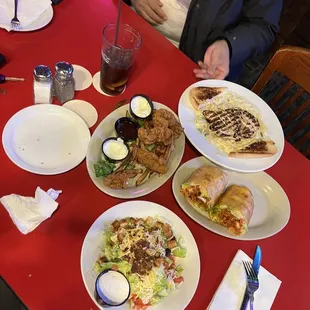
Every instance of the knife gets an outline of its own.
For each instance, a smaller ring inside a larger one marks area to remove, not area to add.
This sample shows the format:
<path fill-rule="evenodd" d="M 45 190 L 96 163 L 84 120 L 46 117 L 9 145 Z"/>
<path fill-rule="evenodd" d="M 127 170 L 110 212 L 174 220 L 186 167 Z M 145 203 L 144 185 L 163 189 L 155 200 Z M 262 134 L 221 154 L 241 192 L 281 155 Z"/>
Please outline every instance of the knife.
<path fill-rule="evenodd" d="M 262 256 L 262 252 L 260 246 L 256 246 L 256 248 L 253 260 L 252 266 L 256 274 L 258 275 L 261 263 Z M 245 291 L 243 300 L 241 305 L 240 310 L 246 310 L 247 308 L 248 303 L 250 299 L 249 294 Z"/>
<path fill-rule="evenodd" d="M 255 252 L 253 260 L 252 266 L 256 274 L 258 275 L 261 263 L 262 256 L 262 252 L 260 246 L 257 246 Z"/>

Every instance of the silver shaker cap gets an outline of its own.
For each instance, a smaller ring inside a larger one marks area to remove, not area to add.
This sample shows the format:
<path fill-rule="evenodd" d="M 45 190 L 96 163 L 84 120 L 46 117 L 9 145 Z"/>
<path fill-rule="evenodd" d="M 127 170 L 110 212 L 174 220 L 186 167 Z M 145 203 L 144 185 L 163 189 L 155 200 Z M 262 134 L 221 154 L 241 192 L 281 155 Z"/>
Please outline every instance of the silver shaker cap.
<path fill-rule="evenodd" d="M 47 66 L 43 65 L 40 65 L 36 66 L 33 72 L 34 76 L 34 78 L 38 81 L 51 81 L 52 77 L 52 73 L 51 69 Z"/>
<path fill-rule="evenodd" d="M 56 73 L 60 75 L 61 77 L 68 78 L 72 76 L 74 71 L 73 67 L 70 63 L 63 61 L 61 62 L 57 62 L 55 66 Z"/>

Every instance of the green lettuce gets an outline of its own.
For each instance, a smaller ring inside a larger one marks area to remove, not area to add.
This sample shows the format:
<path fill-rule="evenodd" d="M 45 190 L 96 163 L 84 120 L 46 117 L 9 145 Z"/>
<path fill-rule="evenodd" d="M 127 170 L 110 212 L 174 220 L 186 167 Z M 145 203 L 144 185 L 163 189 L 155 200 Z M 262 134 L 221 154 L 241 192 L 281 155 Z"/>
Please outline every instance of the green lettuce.
<path fill-rule="evenodd" d="M 123 260 L 122 261 L 116 262 L 98 263 L 97 262 L 94 269 L 100 273 L 102 273 L 101 272 L 112 268 L 112 266 L 117 266 L 119 271 L 125 275 L 127 278 L 127 274 L 130 273 L 131 269 L 131 266 L 127 261 Z"/>
<path fill-rule="evenodd" d="M 99 160 L 98 162 L 94 164 L 94 169 L 96 177 L 105 177 L 112 173 L 116 167 L 115 164 L 103 160 Z"/>
<path fill-rule="evenodd" d="M 187 249 L 186 248 L 176 247 L 176 248 L 172 250 L 173 255 L 177 257 L 184 258 L 185 258 L 187 253 Z"/>

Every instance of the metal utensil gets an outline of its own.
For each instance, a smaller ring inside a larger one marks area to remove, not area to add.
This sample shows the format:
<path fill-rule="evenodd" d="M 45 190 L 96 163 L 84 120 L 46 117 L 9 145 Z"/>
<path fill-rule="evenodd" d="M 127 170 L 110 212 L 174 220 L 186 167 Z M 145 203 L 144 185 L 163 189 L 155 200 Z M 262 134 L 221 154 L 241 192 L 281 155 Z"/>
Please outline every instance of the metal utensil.
<path fill-rule="evenodd" d="M 257 246 L 255 252 L 253 261 L 252 266 L 256 274 L 258 275 L 261 263 L 262 257 L 262 252 L 260 246 Z"/>
<path fill-rule="evenodd" d="M 257 275 L 258 275 L 261 263 L 262 256 L 262 252 L 260 246 L 257 246 L 255 252 L 252 265 L 253 269 Z M 247 307 L 249 301 L 249 297 L 247 293 L 247 290 L 245 290 L 244 296 L 240 310 L 244 310 L 248 308 Z"/>
<path fill-rule="evenodd" d="M 252 266 L 251 262 L 246 261 L 242 261 L 246 272 L 247 278 L 247 284 L 245 296 L 242 303 L 240 310 L 246 310 L 248 302 L 250 301 L 250 310 L 254 310 L 253 301 L 254 303 L 254 294 L 257 290 L 259 287 L 259 282 L 257 276 L 257 275 L 253 269 Z"/>
<path fill-rule="evenodd" d="M 129 100 L 127 99 L 125 99 L 120 101 L 114 106 L 113 110 L 115 110 L 124 105 L 129 103 Z"/>
<path fill-rule="evenodd" d="M 14 13 L 15 11 L 13 19 L 11 21 L 11 25 L 14 30 L 18 30 L 20 27 L 20 22 L 18 18 L 17 17 L 18 0 L 14 0 Z"/>
<path fill-rule="evenodd" d="M 116 29 L 115 40 L 114 45 L 117 46 L 118 40 L 119 27 L 120 23 L 121 8 L 122 4 L 123 1 L 121 0 L 119 0 L 118 11 L 117 19 L 116 24 Z"/>

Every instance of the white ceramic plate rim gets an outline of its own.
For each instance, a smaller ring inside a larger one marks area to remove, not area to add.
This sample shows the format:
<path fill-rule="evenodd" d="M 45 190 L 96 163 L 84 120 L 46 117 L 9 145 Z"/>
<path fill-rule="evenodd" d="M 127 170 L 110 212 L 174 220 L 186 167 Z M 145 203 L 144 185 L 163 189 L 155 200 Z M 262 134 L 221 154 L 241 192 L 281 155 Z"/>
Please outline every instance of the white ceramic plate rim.
<path fill-rule="evenodd" d="M 93 301 L 99 309 L 103 309 L 97 302 L 94 297 L 94 292 L 91 291 L 87 284 L 86 273 L 88 274 L 94 270 L 84 270 L 83 268 L 85 257 L 90 255 L 88 251 L 85 255 L 88 239 L 92 239 L 96 238 L 100 240 L 100 236 L 103 230 L 103 225 L 100 225 L 101 229 L 98 233 L 96 226 L 105 222 L 108 224 L 112 222 L 108 218 L 112 215 L 117 214 L 117 216 L 113 216 L 113 220 L 123 218 L 128 216 L 137 217 L 158 216 L 163 218 L 172 225 L 176 236 L 184 236 L 184 231 L 186 231 L 187 237 L 184 241 L 186 245 L 190 246 L 193 250 L 189 253 L 195 262 L 191 271 L 191 279 L 195 284 L 188 289 L 191 291 L 187 299 L 180 310 L 185 309 L 192 299 L 198 287 L 200 276 L 200 257 L 198 248 L 195 239 L 187 226 L 177 215 L 167 208 L 155 203 L 146 201 L 127 201 L 114 206 L 103 213 L 96 219 L 89 229 L 84 239 L 81 251 L 80 264 L 83 281 L 88 293 Z M 159 304 L 150 308 L 150 309 L 163 310 L 160 302 Z M 179 293 L 178 290 L 162 300 L 164 301 Z M 100 244 L 95 244 L 96 251 L 100 252 Z M 182 231 L 173 226 L 182 226 Z M 180 288 L 181 288 L 185 285 L 187 277 L 186 276 L 185 281 Z M 98 258 L 93 257 L 93 264 Z M 148 215 L 147 211 L 150 208 L 152 209 Z M 187 268 L 183 265 L 185 269 L 184 274 Z"/>
<path fill-rule="evenodd" d="M 38 19 L 34 21 L 30 24 L 25 27 L 21 27 L 18 29 L 12 29 L 12 31 L 21 32 L 28 32 L 38 30 L 44 27 L 50 23 L 53 17 L 53 8 L 51 4 L 39 17 Z"/>
<path fill-rule="evenodd" d="M 183 180 L 180 176 L 186 168 L 188 171 L 188 176 L 197 168 L 205 164 L 218 166 L 204 157 L 198 157 L 188 161 L 179 167 L 174 176 L 172 184 L 172 188 L 175 199 L 184 212 L 196 222 L 207 229 L 215 233 L 228 238 L 245 241 L 258 240 L 270 237 L 280 232 L 288 223 L 290 216 L 290 202 L 285 192 L 279 184 L 270 176 L 264 172 L 249 174 L 244 174 L 221 168 L 228 174 L 230 179 L 238 178 L 242 177 L 244 180 L 241 185 L 251 184 L 253 180 L 258 182 L 259 178 L 264 179 L 264 184 L 266 184 L 275 191 L 277 195 L 271 196 L 272 202 L 276 203 L 276 196 L 282 200 L 277 204 L 281 209 L 281 215 L 282 217 L 274 228 L 275 229 L 269 229 L 269 233 L 264 233 L 264 226 L 260 230 L 256 228 L 251 229 L 251 221 L 250 223 L 248 232 L 242 236 L 235 236 L 229 233 L 225 228 L 218 224 L 212 222 L 198 213 L 198 212 L 191 207 L 180 192 L 180 184 L 184 183 L 187 178 Z M 232 184 L 236 184 L 233 181 Z"/>
<path fill-rule="evenodd" d="M 203 80 L 195 83 L 187 88 L 183 93 L 180 99 L 178 109 L 178 114 L 186 136 L 195 148 L 204 156 L 223 167 L 236 171 L 249 173 L 263 171 L 273 166 L 280 158 L 283 152 L 284 146 L 284 136 L 282 127 L 276 115 L 266 102 L 265 102 L 258 96 L 251 91 L 237 84 L 228 81 L 210 80 Z M 270 138 L 275 142 L 278 150 L 277 154 L 271 157 L 246 159 L 242 158 L 230 158 L 225 154 L 217 149 L 215 145 L 211 144 L 203 134 L 199 132 L 194 122 L 195 118 L 195 112 L 189 101 L 189 91 L 193 88 L 198 86 L 221 87 L 226 87 L 246 98 L 262 112 L 262 108 L 266 113 L 261 113 L 262 119 L 266 126 L 267 126 Z"/>
<path fill-rule="evenodd" d="M 128 109 L 129 105 L 128 104 L 119 108 L 112 112 L 103 119 L 97 127 L 92 136 L 89 145 L 86 158 L 86 161 L 88 173 L 93 182 L 99 190 L 113 197 L 124 199 L 133 199 L 144 196 L 156 190 L 169 180 L 178 167 L 182 159 L 184 153 L 185 145 L 185 137 L 183 133 L 175 143 L 175 148 L 171 155 L 169 162 L 173 160 L 174 164 L 170 166 L 168 165 L 169 169 L 167 173 L 159 177 L 160 176 L 155 175 L 141 185 L 137 187 L 132 187 L 125 189 L 115 190 L 107 187 L 103 185 L 103 180 L 95 176 L 93 172 L 93 165 L 94 161 L 90 160 L 93 156 L 91 152 L 92 144 L 95 143 L 94 140 L 99 134 L 102 129 L 107 118 L 114 118 L 114 114 L 116 116 L 114 123 L 117 119 L 117 116 L 120 111 Z M 173 113 L 176 118 L 178 118 L 176 114 L 168 107 L 160 103 L 153 102 L 156 109 L 162 108 L 167 110 Z M 110 137 L 107 135 L 101 139 L 102 143 L 104 139 Z M 125 112 L 121 115 L 125 116 Z"/>
<path fill-rule="evenodd" d="M 24 113 L 26 116 L 28 112 L 32 110 L 41 110 L 40 113 L 48 113 L 52 110 L 57 110 L 61 114 L 67 114 L 70 118 L 74 119 L 75 122 L 79 124 L 79 129 L 83 131 L 83 135 L 85 135 L 87 140 L 87 146 L 90 140 L 90 133 L 88 128 L 86 124 L 82 118 L 72 111 L 63 107 L 57 105 L 43 104 L 39 104 L 24 108 L 13 115 L 6 124 L 3 130 L 2 137 L 2 143 L 5 153 L 14 164 L 24 170 L 35 174 L 44 175 L 54 175 L 63 173 L 71 170 L 76 167 L 85 159 L 87 148 L 85 148 L 85 154 L 84 152 L 80 154 L 79 159 L 73 162 L 65 168 L 61 169 L 56 169 L 40 168 L 36 167 L 26 164 L 24 166 L 23 161 L 20 162 L 16 160 L 11 156 L 11 152 L 15 152 L 11 148 L 9 142 L 10 130 L 15 118 L 22 117 Z"/>

